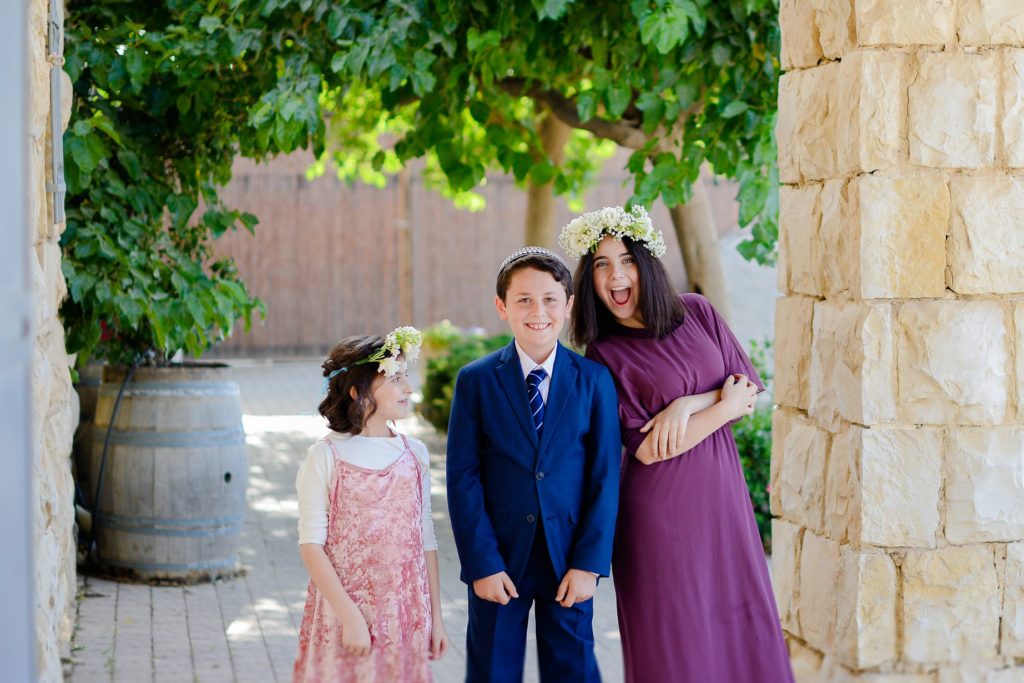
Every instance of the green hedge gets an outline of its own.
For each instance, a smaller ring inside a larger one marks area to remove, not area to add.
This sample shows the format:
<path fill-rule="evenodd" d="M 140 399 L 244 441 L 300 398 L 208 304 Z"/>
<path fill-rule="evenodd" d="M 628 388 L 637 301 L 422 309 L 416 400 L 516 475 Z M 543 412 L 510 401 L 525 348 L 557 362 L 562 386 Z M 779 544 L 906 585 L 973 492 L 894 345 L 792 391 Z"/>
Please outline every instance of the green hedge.
<path fill-rule="evenodd" d="M 426 359 L 423 399 L 419 406 L 419 413 L 441 433 L 447 432 L 455 380 L 460 369 L 474 360 L 503 347 L 512 341 L 510 333 L 487 337 L 481 333 L 462 331 L 452 326 L 447 320 L 424 331 L 424 355 Z"/>
<path fill-rule="evenodd" d="M 771 552 L 771 515 L 769 502 L 772 413 L 771 400 L 759 402 L 752 415 L 736 423 L 732 427 L 761 539 L 766 552 Z M 767 390 L 767 394 L 771 397 L 773 375 L 769 366 L 770 342 L 752 343 L 750 357 Z"/>

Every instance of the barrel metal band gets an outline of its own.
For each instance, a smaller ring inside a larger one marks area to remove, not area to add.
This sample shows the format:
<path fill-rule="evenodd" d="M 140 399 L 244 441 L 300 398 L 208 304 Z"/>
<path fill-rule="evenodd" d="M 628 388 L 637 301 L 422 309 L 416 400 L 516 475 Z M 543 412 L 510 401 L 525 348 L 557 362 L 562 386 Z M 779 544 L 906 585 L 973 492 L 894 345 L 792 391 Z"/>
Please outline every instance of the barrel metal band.
<path fill-rule="evenodd" d="M 177 432 L 149 432 L 113 429 L 110 433 L 110 444 L 115 445 L 126 445 L 142 447 L 176 447 L 185 448 L 245 445 L 245 431 L 239 427 L 213 430 Z M 107 431 L 105 426 L 93 431 L 93 442 L 101 448 Z"/>

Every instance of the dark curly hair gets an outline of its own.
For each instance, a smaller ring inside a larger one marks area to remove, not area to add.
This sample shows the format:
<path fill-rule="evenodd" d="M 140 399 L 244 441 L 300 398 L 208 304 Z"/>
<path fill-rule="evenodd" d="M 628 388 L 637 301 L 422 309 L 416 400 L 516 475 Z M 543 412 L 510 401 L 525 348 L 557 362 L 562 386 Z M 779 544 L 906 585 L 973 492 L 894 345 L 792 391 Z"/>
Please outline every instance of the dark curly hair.
<path fill-rule="evenodd" d="M 383 347 L 384 339 L 378 336 L 352 336 L 344 339 L 331 350 L 328 358 L 322 365 L 324 377 L 343 366 L 348 369 L 329 380 L 327 394 L 320 404 L 318 410 L 327 420 L 331 430 L 356 435 L 361 433 L 367 421 L 378 408 L 372 394 L 372 385 L 379 373 L 379 365 L 375 363 L 355 364 Z M 355 399 L 351 396 L 354 387 Z"/>

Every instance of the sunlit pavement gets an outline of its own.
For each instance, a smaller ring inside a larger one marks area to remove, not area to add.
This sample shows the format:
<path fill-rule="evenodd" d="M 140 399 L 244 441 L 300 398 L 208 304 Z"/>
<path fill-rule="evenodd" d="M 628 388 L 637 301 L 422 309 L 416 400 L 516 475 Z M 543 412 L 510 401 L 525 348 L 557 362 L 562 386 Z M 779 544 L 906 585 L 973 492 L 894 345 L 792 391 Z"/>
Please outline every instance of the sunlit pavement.
<path fill-rule="evenodd" d="M 241 392 L 250 461 L 247 516 L 240 540 L 240 558 L 245 571 L 239 578 L 191 586 L 151 586 L 112 582 L 92 577 L 80 577 L 80 600 L 68 679 L 77 683 L 97 681 L 146 681 L 253 682 L 290 680 L 308 579 L 296 549 L 297 504 L 294 487 L 295 473 L 309 445 L 325 431 L 323 420 L 313 414 L 320 386 L 319 360 L 232 361 Z M 465 656 L 466 590 L 458 578 L 459 566 L 447 514 L 444 475 L 444 439 L 424 421 L 412 417 L 399 425 L 400 430 L 423 440 L 431 451 L 432 500 L 442 576 L 442 606 L 453 647 L 443 660 L 432 665 L 436 682 L 445 683 L 463 681 Z M 613 592 L 610 581 L 601 581 L 596 598 L 595 635 L 603 679 L 614 682 L 623 679 Z M 537 681 L 535 646 L 530 636 L 525 681 Z"/>

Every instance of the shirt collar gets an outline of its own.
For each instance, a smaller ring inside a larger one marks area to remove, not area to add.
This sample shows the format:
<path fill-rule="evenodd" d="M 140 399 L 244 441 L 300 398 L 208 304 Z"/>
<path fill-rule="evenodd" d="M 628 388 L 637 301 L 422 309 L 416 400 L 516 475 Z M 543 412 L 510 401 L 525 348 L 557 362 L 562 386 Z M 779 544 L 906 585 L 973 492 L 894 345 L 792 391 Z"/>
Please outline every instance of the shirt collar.
<path fill-rule="evenodd" d="M 515 347 L 518 354 L 524 378 L 525 379 L 534 368 L 538 367 L 538 365 L 520 346 L 515 340 Z M 557 342 L 548 357 L 539 365 L 546 371 L 548 378 L 552 377 L 554 364 L 559 345 Z"/>

